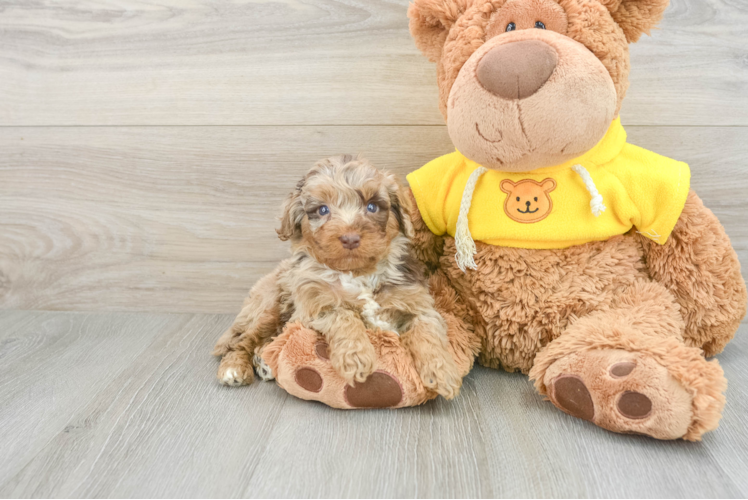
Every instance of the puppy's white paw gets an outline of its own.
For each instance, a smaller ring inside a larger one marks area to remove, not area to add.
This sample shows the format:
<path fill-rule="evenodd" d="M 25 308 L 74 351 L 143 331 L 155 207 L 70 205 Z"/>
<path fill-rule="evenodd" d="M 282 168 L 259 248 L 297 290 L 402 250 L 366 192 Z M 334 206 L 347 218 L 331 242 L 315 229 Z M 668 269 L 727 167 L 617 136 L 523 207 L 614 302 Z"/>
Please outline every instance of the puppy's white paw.
<path fill-rule="evenodd" d="M 229 368 L 224 371 L 222 376 L 219 380 L 223 385 L 232 386 L 238 386 L 244 384 L 244 379 L 241 372 L 235 368 Z"/>
<path fill-rule="evenodd" d="M 259 354 L 255 354 L 253 358 L 253 364 L 258 376 L 264 381 L 269 381 L 274 380 L 274 376 L 270 367 L 264 361 Z"/>

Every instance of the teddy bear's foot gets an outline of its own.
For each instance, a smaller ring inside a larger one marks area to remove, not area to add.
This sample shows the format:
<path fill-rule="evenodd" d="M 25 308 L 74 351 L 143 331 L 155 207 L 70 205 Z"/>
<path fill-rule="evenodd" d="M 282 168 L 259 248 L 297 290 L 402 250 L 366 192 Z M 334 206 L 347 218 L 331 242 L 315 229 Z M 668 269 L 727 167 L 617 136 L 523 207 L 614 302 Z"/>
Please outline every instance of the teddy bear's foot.
<path fill-rule="evenodd" d="M 660 439 L 676 439 L 685 436 L 693 419 L 693 398 L 689 391 L 672 376 L 667 369 L 652 358 L 643 354 L 614 349 L 603 349 L 568 355 L 555 362 L 545 374 L 545 383 L 548 389 L 548 396 L 555 406 L 573 416 L 591 421 L 597 425 L 616 432 L 645 434 Z"/>
<path fill-rule="evenodd" d="M 292 395 L 303 399 L 320 401 L 332 407 L 348 409 L 363 408 L 396 408 L 420 404 L 436 395 L 422 385 L 413 365 L 410 361 L 410 356 L 400 344 L 398 336 L 391 332 L 371 332 L 370 338 L 377 355 L 377 369 L 362 382 L 347 382 L 333 366 L 331 349 L 325 339 L 314 331 L 295 323 L 286 326 L 286 330 L 258 353 L 280 386 Z"/>
<path fill-rule="evenodd" d="M 653 338 L 631 333 L 636 338 L 614 337 L 602 345 L 581 346 L 572 338 L 561 337 L 550 344 L 547 349 L 539 354 L 531 373 L 540 392 L 547 395 L 553 404 L 570 415 L 590 421 L 601 427 L 615 432 L 641 434 L 660 439 L 674 439 L 699 440 L 704 433 L 717 427 L 724 404 L 723 392 L 726 386 L 722 370 L 716 362 L 707 362 L 698 349 L 686 346 L 676 338 Z"/>

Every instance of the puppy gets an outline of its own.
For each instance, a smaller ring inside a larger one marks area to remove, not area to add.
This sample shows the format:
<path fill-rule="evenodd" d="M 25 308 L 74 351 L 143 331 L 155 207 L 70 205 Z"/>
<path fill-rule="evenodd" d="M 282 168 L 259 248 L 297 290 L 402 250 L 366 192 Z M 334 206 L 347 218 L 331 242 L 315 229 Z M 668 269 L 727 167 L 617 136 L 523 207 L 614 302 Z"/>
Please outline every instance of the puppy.
<path fill-rule="evenodd" d="M 393 174 L 379 171 L 362 159 L 347 155 L 321 160 L 311 169 L 285 201 L 279 237 L 292 243 L 292 257 L 282 262 L 274 272 L 260 280 L 252 289 L 233 325 L 219 339 L 213 354 L 222 356 L 217 378 L 226 385 L 250 384 L 254 379 L 251 357 L 267 342 L 280 333 L 285 323 L 297 321 L 323 335 L 327 340 L 331 365 L 348 383 L 363 382 L 376 368 L 376 353 L 367 336 L 367 328 L 398 332 L 403 345 L 411 352 L 417 370 L 425 386 L 450 400 L 458 394 L 462 379 L 449 352 L 445 321 L 435 309 L 433 299 L 428 292 L 423 266 L 411 253 L 410 238 L 413 234 L 410 200 Z"/>

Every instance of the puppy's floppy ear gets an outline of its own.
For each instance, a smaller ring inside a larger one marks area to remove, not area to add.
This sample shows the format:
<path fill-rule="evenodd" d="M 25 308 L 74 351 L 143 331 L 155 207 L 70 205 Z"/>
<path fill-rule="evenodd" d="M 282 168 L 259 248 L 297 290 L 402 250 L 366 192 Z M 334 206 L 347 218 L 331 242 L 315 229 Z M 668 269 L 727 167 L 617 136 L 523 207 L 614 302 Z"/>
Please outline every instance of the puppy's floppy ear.
<path fill-rule="evenodd" d="M 613 18 L 622 29 L 629 43 L 633 43 L 639 40 L 642 34 L 650 34 L 650 30 L 660 21 L 669 3 L 669 0 L 601 0 L 601 2 L 610 12 Z"/>
<path fill-rule="evenodd" d="M 441 55 L 442 49 L 449 31 L 452 26 L 465 11 L 473 0 L 414 0 L 408 10 L 410 32 L 418 49 L 432 62 L 437 62 Z"/>
<path fill-rule="evenodd" d="M 295 190 L 288 195 L 283 204 L 283 213 L 281 217 L 281 227 L 276 230 L 279 237 L 282 241 L 286 241 L 301 233 L 301 222 L 305 214 L 301 197 L 302 189 L 306 181 L 306 177 L 297 184 Z"/>
<path fill-rule="evenodd" d="M 412 239 L 414 236 L 414 230 L 411 219 L 414 208 L 406 188 L 402 186 L 395 175 L 391 174 L 387 174 L 388 180 L 388 190 L 390 198 L 390 210 L 396 219 L 400 230 L 407 238 Z"/>

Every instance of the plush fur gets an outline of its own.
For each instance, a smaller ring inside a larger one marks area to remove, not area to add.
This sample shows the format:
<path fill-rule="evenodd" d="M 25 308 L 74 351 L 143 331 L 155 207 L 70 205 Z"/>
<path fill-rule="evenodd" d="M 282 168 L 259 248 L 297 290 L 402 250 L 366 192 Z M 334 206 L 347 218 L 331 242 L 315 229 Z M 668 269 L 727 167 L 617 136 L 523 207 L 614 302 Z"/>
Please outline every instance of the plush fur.
<path fill-rule="evenodd" d="M 338 385 L 364 383 L 381 365 L 375 345 L 390 344 L 401 335 L 400 347 L 413 358 L 408 365 L 422 379 L 416 386 L 421 394 L 427 389 L 450 399 L 457 396 L 463 377 L 448 349 L 447 323 L 437 311 L 428 290 L 422 264 L 411 255 L 408 236 L 412 235 L 410 198 L 393 175 L 377 170 L 360 158 L 334 157 L 319 162 L 302 180 L 286 200 L 279 237 L 292 242 L 292 256 L 254 287 L 234 323 L 218 342 L 214 353 L 223 357 L 218 373 L 219 380 L 226 385 L 242 385 L 252 382 L 251 357 L 281 332 L 286 323 L 297 323 L 296 330 L 305 327 L 321 334 L 325 341 L 326 360 L 339 377 Z M 307 365 L 295 377 L 314 388 L 320 375 Z M 285 337 L 276 342 L 276 348 L 289 342 Z M 269 362 L 270 369 L 277 374 L 277 363 Z M 401 366 L 397 373 L 411 373 Z"/>
<path fill-rule="evenodd" d="M 455 318 L 460 328 L 475 335 L 481 345 L 479 360 L 484 366 L 528 373 L 538 389 L 563 411 L 616 432 L 645 434 L 662 439 L 699 440 L 704 433 L 717 427 L 723 406 L 726 382 L 717 361 L 707 361 L 703 356 L 719 353 L 734 334 L 746 310 L 746 291 L 737 257 L 721 224 L 692 191 L 666 245 L 659 245 L 632 230 L 629 234 L 559 250 L 534 250 L 477 244 L 476 269 L 463 272 L 457 265 L 454 239 L 433 235 L 415 212 L 413 218 L 415 254 L 444 277 L 463 302 L 469 314 Z M 627 89 L 630 66 L 628 45 L 655 26 L 667 5 L 667 0 L 415 0 L 409 10 L 411 32 L 421 52 L 436 63 L 441 109 L 459 152 L 486 167 L 502 171 L 523 172 L 567 161 L 594 146 L 618 114 Z M 525 67 L 527 73 L 516 72 L 517 94 L 513 98 L 504 81 L 494 81 L 487 64 Z M 543 65 L 556 64 L 550 77 Z M 556 56 L 542 59 L 549 46 Z"/>

